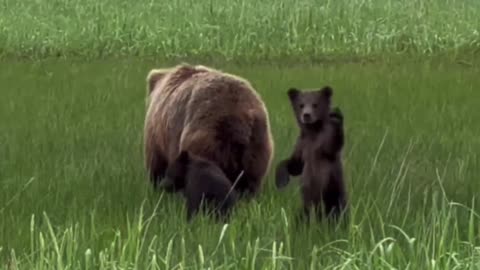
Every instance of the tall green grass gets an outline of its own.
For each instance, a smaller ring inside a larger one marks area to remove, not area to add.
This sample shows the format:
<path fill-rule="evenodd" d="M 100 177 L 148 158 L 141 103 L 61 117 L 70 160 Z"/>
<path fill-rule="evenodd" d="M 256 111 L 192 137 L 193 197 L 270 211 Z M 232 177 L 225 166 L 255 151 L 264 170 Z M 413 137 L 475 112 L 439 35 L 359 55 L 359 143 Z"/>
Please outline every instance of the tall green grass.
<path fill-rule="evenodd" d="M 162 58 L 212 58 L 253 60 L 294 59 L 322 59 L 329 56 L 348 55 L 364 56 L 401 53 L 428 54 L 443 52 L 478 52 L 480 45 L 480 2 L 475 0 L 328 0 L 324 1 L 302 0 L 298 1 L 214 0 L 201 1 L 187 0 L 157 1 L 143 0 L 137 1 L 115 0 L 34 0 L 30 1 L 0 0 L 0 55 L 30 57 L 65 56 L 99 57 L 112 55 L 117 56 L 132 55 Z"/>
<path fill-rule="evenodd" d="M 427 63 L 332 64 L 323 66 L 301 67 L 250 66 L 246 67 L 216 66 L 250 79 L 267 103 L 276 145 L 275 163 L 290 153 L 297 132 L 285 92 L 291 86 L 316 87 L 328 84 L 334 87 L 334 102 L 341 107 L 345 115 L 347 141 L 343 156 L 350 199 L 350 218 L 347 228 L 328 227 L 324 224 L 295 224 L 294 218 L 301 205 L 297 181 L 281 192 L 274 189 L 272 176 L 267 177 L 264 190 L 256 200 L 237 205 L 229 225 L 217 224 L 207 217 L 198 216 L 191 225 L 185 222 L 184 200 L 179 196 L 153 192 L 145 176 L 142 152 L 142 131 L 145 108 L 145 77 L 150 68 L 168 64 L 130 60 L 115 60 L 91 62 L 57 61 L 22 62 L 5 60 L 3 64 L 9 68 L 1 71 L 0 131 L 0 268 L 11 269 L 478 269 L 480 265 L 480 213 L 478 176 L 480 145 L 478 66 L 465 66 L 449 63 L 431 65 Z"/>

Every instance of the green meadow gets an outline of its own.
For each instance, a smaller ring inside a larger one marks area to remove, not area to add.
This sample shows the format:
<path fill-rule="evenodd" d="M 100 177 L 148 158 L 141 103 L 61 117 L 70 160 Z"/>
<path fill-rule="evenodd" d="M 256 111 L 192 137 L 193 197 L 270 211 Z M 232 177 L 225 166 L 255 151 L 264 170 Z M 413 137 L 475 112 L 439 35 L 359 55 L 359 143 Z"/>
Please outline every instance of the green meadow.
<path fill-rule="evenodd" d="M 480 2 L 447 0 L 409 1 L 405 0 L 295 1 L 211 0 L 207 1 L 173 0 L 169 2 L 109 0 L 25 1 L 0 0 L 0 269 L 413 269 L 480 269 L 480 185 L 478 181 L 480 165 L 480 57 Z M 266 178 L 263 190 L 255 200 L 239 202 L 228 224 L 217 223 L 209 217 L 198 215 L 191 224 L 186 223 L 184 201 L 181 196 L 153 191 L 147 179 L 143 164 L 143 124 L 145 113 L 146 76 L 150 69 L 174 65 L 181 61 L 209 65 L 247 78 L 262 96 L 268 108 L 275 144 L 274 165 L 290 154 L 298 132 L 286 93 L 288 87 L 312 88 L 330 85 L 334 90 L 333 103 L 341 108 L 345 116 L 346 142 L 343 159 L 349 196 L 350 215 L 346 228 L 331 226 L 323 223 L 301 224 L 293 221 L 301 206 L 298 179 L 294 179 L 285 190 L 276 190 L 272 172 Z"/>

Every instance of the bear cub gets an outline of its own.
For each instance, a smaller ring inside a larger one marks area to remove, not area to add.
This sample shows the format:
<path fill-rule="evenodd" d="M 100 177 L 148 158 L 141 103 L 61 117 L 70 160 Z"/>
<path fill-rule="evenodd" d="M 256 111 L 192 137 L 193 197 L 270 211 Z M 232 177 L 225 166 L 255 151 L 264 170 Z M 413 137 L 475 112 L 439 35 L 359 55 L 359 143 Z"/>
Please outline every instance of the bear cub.
<path fill-rule="evenodd" d="M 344 142 L 343 115 L 339 108 L 331 109 L 331 98 L 334 90 L 328 85 L 319 90 L 309 91 L 303 91 L 296 88 L 290 88 L 287 93 L 300 130 L 293 152 L 290 157 L 279 162 L 276 169 L 276 185 L 279 189 L 285 187 L 289 182 L 289 176 L 296 176 L 301 175 L 301 186 L 304 214 L 309 215 L 312 210 L 319 219 L 325 214 L 336 219 L 346 209 L 347 197 L 342 171 L 341 154 Z M 323 202 L 324 209 L 320 207 Z"/>
<path fill-rule="evenodd" d="M 191 221 L 194 215 L 200 210 L 214 210 L 214 215 L 217 220 L 226 221 L 229 216 L 232 209 L 237 200 L 237 196 L 229 180 L 219 167 L 212 162 L 208 160 L 195 155 L 188 151 L 182 150 L 179 155 L 167 168 L 164 181 L 173 187 L 173 189 L 183 191 L 183 194 L 186 199 L 187 215 L 187 221 Z"/>

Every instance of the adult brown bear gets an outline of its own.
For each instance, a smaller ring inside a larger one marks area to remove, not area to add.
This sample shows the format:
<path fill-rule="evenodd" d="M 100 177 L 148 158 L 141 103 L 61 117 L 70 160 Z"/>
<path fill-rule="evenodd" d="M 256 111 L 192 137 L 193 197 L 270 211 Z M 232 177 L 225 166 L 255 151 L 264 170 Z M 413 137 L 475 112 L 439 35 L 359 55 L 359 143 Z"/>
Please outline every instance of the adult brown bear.
<path fill-rule="evenodd" d="M 254 195 L 260 190 L 264 178 L 270 167 L 274 148 L 267 111 L 264 103 L 249 82 L 243 78 L 204 66 L 193 66 L 186 63 L 170 68 L 151 70 L 147 78 L 147 90 L 149 98 L 145 122 L 145 156 L 146 166 L 151 180 L 155 186 L 160 186 L 170 192 L 176 190 L 170 181 L 163 181 L 168 164 L 176 159 L 182 151 L 187 151 L 193 155 L 209 161 L 220 168 L 232 183 L 238 179 L 233 188 L 242 195 Z"/>

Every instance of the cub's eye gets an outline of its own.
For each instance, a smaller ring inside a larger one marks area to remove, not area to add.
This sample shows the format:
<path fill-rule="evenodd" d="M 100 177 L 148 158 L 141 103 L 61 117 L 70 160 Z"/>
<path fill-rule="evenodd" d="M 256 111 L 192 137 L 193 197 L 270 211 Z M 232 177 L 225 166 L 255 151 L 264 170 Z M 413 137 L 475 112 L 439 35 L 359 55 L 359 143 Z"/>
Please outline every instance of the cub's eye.
<path fill-rule="evenodd" d="M 315 103 L 313 104 L 312 105 L 313 108 L 317 108 L 317 104 Z"/>
<path fill-rule="evenodd" d="M 304 104 L 300 104 L 299 106 L 301 109 L 304 108 Z"/>

